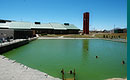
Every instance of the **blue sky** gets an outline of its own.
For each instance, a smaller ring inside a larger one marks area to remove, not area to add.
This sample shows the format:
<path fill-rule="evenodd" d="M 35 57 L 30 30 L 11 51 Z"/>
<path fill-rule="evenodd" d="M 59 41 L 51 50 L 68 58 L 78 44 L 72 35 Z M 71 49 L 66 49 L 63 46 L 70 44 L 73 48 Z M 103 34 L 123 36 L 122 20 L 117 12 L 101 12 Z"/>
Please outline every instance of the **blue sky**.
<path fill-rule="evenodd" d="M 115 23 L 115 27 L 126 28 L 127 26 L 127 0 L 0 0 L 0 19 L 7 19 L 19 21 L 25 21 L 32 22 L 39 21 L 44 23 L 53 22 L 63 23 L 66 22 L 76 25 L 78 28 L 82 29 L 83 25 L 83 13 L 85 12 L 89 12 L 90 14 L 90 30 L 94 30 L 94 29 L 98 30 L 109 29 L 113 29 Z"/>

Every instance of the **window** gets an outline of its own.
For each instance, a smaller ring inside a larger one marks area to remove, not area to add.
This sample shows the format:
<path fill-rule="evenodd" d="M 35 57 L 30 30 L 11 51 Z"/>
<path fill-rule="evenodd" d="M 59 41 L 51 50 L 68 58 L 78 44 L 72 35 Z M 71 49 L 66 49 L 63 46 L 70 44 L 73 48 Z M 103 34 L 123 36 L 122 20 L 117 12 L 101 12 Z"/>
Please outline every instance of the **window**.
<path fill-rule="evenodd" d="M 65 23 L 63 24 L 69 26 L 69 23 Z"/>
<path fill-rule="evenodd" d="M 0 23 L 6 23 L 6 21 L 4 20 L 0 20 Z"/>
<path fill-rule="evenodd" d="M 40 24 L 40 22 L 35 22 L 35 24 Z"/>

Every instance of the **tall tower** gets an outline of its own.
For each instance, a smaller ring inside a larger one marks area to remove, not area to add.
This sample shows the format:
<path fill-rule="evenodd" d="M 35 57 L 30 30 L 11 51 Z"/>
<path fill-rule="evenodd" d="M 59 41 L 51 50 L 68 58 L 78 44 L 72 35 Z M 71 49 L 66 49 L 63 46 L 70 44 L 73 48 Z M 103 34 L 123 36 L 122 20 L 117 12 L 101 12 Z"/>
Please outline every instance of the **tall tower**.
<path fill-rule="evenodd" d="M 89 34 L 89 12 L 85 12 L 83 15 L 83 33 L 85 34 Z"/>

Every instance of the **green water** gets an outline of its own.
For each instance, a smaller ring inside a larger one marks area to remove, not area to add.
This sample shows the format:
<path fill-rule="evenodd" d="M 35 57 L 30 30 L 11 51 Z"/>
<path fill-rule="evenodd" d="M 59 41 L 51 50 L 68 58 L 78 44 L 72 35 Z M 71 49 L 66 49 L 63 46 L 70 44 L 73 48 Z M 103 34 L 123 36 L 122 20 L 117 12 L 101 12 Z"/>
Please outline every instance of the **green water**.
<path fill-rule="evenodd" d="M 32 68 L 37 69 L 41 71 L 45 72 L 52 76 L 61 78 L 61 76 L 62 76 L 60 72 L 62 68 L 67 72 L 70 70 L 73 70 L 75 67 L 76 73 L 76 79 L 79 80 L 103 80 L 108 78 L 112 78 L 116 77 L 125 78 L 127 77 L 127 43 L 114 42 L 105 40 L 91 39 L 89 40 L 37 40 L 32 42 L 28 44 L 13 50 L 6 53 L 4 55 L 9 58 L 15 60 L 20 63 L 24 64 Z M 122 65 L 122 60 L 124 60 L 126 64 Z M 97 58 L 94 56 L 99 56 L 99 58 L 95 59 Z"/>

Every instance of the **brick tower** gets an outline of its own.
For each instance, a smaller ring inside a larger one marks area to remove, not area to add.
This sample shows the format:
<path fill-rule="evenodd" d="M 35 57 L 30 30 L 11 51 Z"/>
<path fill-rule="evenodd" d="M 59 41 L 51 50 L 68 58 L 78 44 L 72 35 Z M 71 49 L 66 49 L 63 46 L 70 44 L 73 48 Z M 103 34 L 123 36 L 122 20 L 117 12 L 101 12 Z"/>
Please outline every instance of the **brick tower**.
<path fill-rule="evenodd" d="M 83 33 L 85 34 L 89 34 L 89 12 L 85 12 L 83 15 Z"/>

